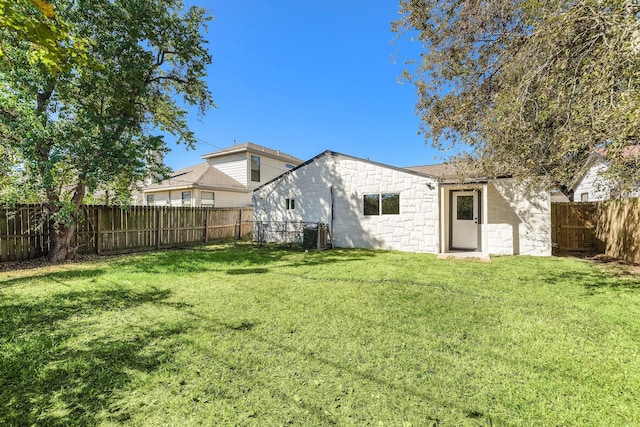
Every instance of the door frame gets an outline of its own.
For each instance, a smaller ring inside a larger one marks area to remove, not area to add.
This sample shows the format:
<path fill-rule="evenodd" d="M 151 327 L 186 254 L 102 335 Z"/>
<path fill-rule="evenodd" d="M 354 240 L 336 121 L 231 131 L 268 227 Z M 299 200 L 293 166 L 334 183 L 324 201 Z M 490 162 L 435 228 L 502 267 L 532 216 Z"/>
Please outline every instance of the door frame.
<path fill-rule="evenodd" d="M 463 251 L 467 251 L 472 252 L 482 250 L 482 232 L 481 234 L 483 220 L 482 213 L 483 212 L 482 207 L 482 190 L 477 188 L 458 188 L 449 190 L 449 213 L 448 217 L 449 227 L 449 237 L 447 246 L 448 250 Z M 470 248 L 461 248 L 453 246 L 454 224 L 454 202 L 456 193 L 474 193 L 474 197 L 476 198 L 476 205 L 475 207 L 477 216 L 474 220 L 476 224 L 476 247 L 472 249 Z"/>

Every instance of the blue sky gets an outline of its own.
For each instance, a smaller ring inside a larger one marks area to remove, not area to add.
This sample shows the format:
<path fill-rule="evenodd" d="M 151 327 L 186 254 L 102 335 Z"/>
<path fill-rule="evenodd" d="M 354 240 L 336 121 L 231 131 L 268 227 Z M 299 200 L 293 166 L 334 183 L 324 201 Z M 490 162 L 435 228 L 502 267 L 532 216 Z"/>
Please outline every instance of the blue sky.
<path fill-rule="evenodd" d="M 440 163 L 444 154 L 431 148 L 418 133 L 419 119 L 414 113 L 415 91 L 413 85 L 397 83 L 405 61 L 420 48 L 417 43 L 394 42 L 395 34 L 390 31 L 390 23 L 397 18 L 398 4 L 397 0 L 327 0 L 321 1 L 265 0 L 192 0 L 185 3 L 205 7 L 215 18 L 209 25 L 208 36 L 213 62 L 208 70 L 208 82 L 218 108 L 209 110 L 203 118 L 191 113 L 189 124 L 199 141 L 195 150 L 188 150 L 168 139 L 172 152 L 164 159 L 168 165 L 177 169 L 201 162 L 200 156 L 232 145 L 249 141 L 288 153 L 305 160 L 328 149 L 397 166 Z"/>

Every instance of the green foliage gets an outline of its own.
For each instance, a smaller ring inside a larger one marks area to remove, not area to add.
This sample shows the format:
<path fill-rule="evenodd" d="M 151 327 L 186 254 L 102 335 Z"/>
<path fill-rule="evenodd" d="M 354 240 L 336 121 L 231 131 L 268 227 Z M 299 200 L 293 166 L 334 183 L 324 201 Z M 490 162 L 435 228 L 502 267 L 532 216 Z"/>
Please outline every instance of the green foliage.
<path fill-rule="evenodd" d="M 118 1 L 104 0 L 81 0 L 74 2 L 53 2 L 58 18 L 67 22 L 72 40 L 89 40 L 87 47 L 90 61 L 69 61 L 68 67 L 53 70 L 44 63 L 32 63 L 32 44 L 5 30 L 1 35 L 12 42 L 3 45 L 7 60 L 0 68 L 0 146 L 15 154 L 14 160 L 23 165 L 24 179 L 44 200 L 53 214 L 66 204 L 78 207 L 88 192 L 110 190 L 116 199 L 125 199 L 134 184 L 149 176 L 161 176 L 168 171 L 160 160 L 167 149 L 162 132 L 174 135 L 183 143 L 191 145 L 195 140 L 186 123 L 187 107 L 196 105 L 201 113 L 214 104 L 204 78 L 211 59 L 202 32 L 210 19 L 202 8 L 194 7 L 183 12 L 181 0 Z"/>
<path fill-rule="evenodd" d="M 343 250 L 304 253 L 232 246 L 118 257 L 83 263 L 0 273 L 0 346 L 0 424 L 7 425 L 394 425 L 496 425 L 523 426 L 590 425 L 640 425 L 640 323 L 640 281 L 637 276 L 613 274 L 579 259 L 540 257 L 499 257 L 490 262 L 438 260 L 435 256 L 381 251 Z"/>
<path fill-rule="evenodd" d="M 621 173 L 616 166 L 624 164 L 622 147 L 638 143 L 640 127 L 640 27 L 638 2 L 618 0 L 557 0 L 541 2 L 537 0 L 501 0 L 489 2 L 446 0 L 402 0 L 401 5 L 402 18 L 394 24 L 394 29 L 414 36 L 422 42 L 424 47 L 420 60 L 405 72 L 405 77 L 414 82 L 418 90 L 417 108 L 424 124 L 423 131 L 436 145 L 465 143 L 490 175 L 512 174 L 518 177 L 540 176 L 550 185 L 565 188 L 570 185 L 589 154 L 596 148 L 606 146 L 615 179 L 630 182 L 640 182 L 639 169 Z"/>
<path fill-rule="evenodd" d="M 44 0 L 0 0 L 0 30 L 7 30 L 4 35 L 11 34 L 6 40 L 0 35 L 0 61 L 11 61 L 5 50 L 5 41 L 12 43 L 17 39 L 31 43 L 29 58 L 31 64 L 41 64 L 54 73 L 70 67 L 70 62 L 88 62 L 86 40 L 71 37 L 69 24 L 58 17 L 52 5 Z"/>

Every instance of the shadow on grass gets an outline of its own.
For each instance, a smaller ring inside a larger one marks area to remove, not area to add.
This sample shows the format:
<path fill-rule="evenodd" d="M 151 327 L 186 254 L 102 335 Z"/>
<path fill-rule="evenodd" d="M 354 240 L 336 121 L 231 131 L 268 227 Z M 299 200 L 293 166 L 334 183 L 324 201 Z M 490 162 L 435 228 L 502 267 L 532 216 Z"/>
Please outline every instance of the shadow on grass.
<path fill-rule="evenodd" d="M 288 255 L 288 251 L 279 251 L 261 248 L 249 247 L 244 246 L 240 247 L 228 246 L 217 249 L 209 250 L 205 248 L 199 249 L 192 249 L 172 250 L 133 257 L 116 263 L 121 267 L 132 270 L 147 273 L 158 273 L 185 272 L 192 273 L 223 270 L 230 267 L 248 267 L 252 268 L 280 261 L 284 257 Z"/>
<path fill-rule="evenodd" d="M 151 372 L 172 360 L 171 337 L 181 334 L 183 330 L 178 326 L 159 323 L 112 336 L 99 325 L 90 324 L 84 317 L 102 312 L 123 310 L 146 304 L 164 304 L 170 293 L 163 290 L 151 289 L 144 292 L 133 292 L 117 289 L 70 292 L 36 300 L 6 300 L 1 303 L 0 344 L 0 425 L 44 425 L 48 426 L 95 425 L 102 421 L 124 421 L 133 415 L 117 405 L 116 394 L 132 382 L 132 372 Z M 72 342 L 82 338 L 82 344 Z"/>
<path fill-rule="evenodd" d="M 160 274 L 164 273 L 181 272 L 194 273 L 212 271 L 226 271 L 230 274 L 246 274 L 267 272 L 266 266 L 276 263 L 285 263 L 288 267 L 308 266 L 366 259 L 375 256 L 374 252 L 358 250 L 344 250 L 340 249 L 317 252 L 302 253 L 298 250 L 244 245 L 240 246 L 229 245 L 212 249 L 205 247 L 197 249 L 170 250 L 131 258 L 115 263 L 120 267 L 140 272 Z M 291 261 L 287 262 L 290 257 Z"/>
<path fill-rule="evenodd" d="M 550 284 L 557 285 L 564 283 L 571 284 L 579 284 L 585 287 L 590 293 L 595 294 L 599 290 L 603 290 L 607 289 L 614 290 L 629 290 L 640 291 L 640 280 L 637 276 L 617 274 L 613 272 L 600 269 L 592 265 L 586 269 L 546 269 L 541 276 L 542 280 Z"/>
<path fill-rule="evenodd" d="M 269 270 L 266 268 L 248 268 L 244 269 L 230 269 L 225 272 L 229 275 L 241 275 L 256 274 L 260 274 L 267 273 Z"/>
<path fill-rule="evenodd" d="M 65 270 L 61 270 L 53 272 L 49 271 L 45 272 L 38 271 L 33 274 L 25 275 L 22 271 L 19 277 L 10 277 L 5 280 L 0 280 L 0 289 L 26 283 L 30 283 L 39 280 L 51 280 L 58 283 L 64 284 L 70 281 L 74 281 L 80 279 L 94 278 L 102 275 L 106 273 L 106 270 L 102 268 L 85 268 L 74 266 L 73 269 Z"/>

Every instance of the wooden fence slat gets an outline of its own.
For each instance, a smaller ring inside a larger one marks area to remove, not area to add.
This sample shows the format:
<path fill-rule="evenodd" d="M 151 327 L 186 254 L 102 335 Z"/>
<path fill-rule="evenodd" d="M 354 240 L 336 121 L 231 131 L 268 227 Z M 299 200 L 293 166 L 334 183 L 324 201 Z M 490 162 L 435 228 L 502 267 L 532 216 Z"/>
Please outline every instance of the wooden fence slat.
<path fill-rule="evenodd" d="M 89 205 L 81 208 L 75 236 L 78 247 L 78 253 L 111 254 L 140 250 L 152 250 L 168 247 L 196 244 L 213 240 L 234 239 L 238 218 L 249 218 L 252 213 L 252 208 L 207 208 L 154 206 L 156 207 L 137 206 L 126 209 L 116 206 Z M 38 205 L 22 205 L 12 207 L 4 206 L 0 207 L 0 262 L 16 261 L 36 258 L 45 255 L 49 250 L 48 221 L 44 206 Z"/>

